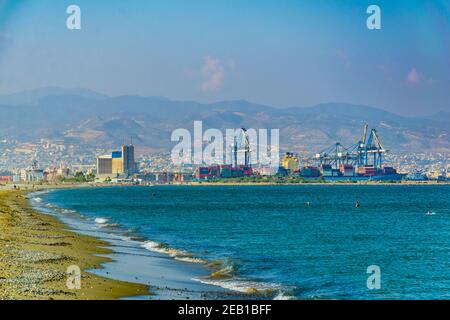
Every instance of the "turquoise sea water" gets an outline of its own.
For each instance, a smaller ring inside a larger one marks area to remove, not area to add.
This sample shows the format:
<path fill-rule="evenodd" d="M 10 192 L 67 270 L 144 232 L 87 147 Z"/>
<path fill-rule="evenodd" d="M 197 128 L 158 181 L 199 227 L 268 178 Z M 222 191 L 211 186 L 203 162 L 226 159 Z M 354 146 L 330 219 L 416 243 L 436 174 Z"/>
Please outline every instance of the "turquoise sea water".
<path fill-rule="evenodd" d="M 157 251 L 187 263 L 207 264 L 203 261 L 216 261 L 215 271 L 221 269 L 219 277 L 200 277 L 193 280 L 243 292 L 250 288 L 271 289 L 271 297 L 294 297 L 302 299 L 421 299 L 450 298 L 450 186 L 360 186 L 302 185 L 297 186 L 198 186 L 117 187 L 56 190 L 39 196 L 48 207 L 55 206 L 83 216 L 85 220 L 109 232 L 121 232 L 138 240 L 143 250 Z M 381 290 L 369 290 L 366 285 L 368 276 L 367 267 L 375 264 L 381 268 Z M 356 199 L 362 205 L 355 209 Z M 435 215 L 425 215 L 430 210 Z"/>

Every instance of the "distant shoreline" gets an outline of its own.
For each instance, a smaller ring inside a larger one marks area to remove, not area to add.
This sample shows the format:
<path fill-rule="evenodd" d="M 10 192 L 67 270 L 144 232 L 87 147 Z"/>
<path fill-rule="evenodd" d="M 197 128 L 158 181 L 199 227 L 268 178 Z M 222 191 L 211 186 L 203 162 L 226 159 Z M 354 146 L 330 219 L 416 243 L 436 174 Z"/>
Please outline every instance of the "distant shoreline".
<path fill-rule="evenodd" d="M 328 181 L 326 182 L 317 182 L 295 183 L 272 183 L 245 182 L 239 183 L 235 182 L 231 183 L 221 182 L 194 182 L 183 184 L 176 184 L 174 183 L 169 185 L 181 185 L 204 186 L 215 186 L 213 185 L 222 186 L 283 186 L 306 186 L 310 185 L 333 186 L 337 186 L 335 185 L 344 186 L 350 186 L 377 185 L 381 186 L 390 185 L 396 186 L 429 185 L 450 185 L 450 182 L 438 182 L 434 181 L 414 182 L 399 182 L 395 183 L 389 182 L 368 181 L 350 182 L 347 181 L 343 182 Z"/>
<path fill-rule="evenodd" d="M 13 190 L 14 184 L 22 191 L 30 191 L 34 192 L 43 190 L 56 189 L 87 188 L 108 187 L 131 186 L 141 187 L 152 186 L 306 186 L 311 185 L 334 186 L 365 186 L 367 185 L 376 186 L 431 186 L 450 185 L 450 181 L 424 180 L 426 181 L 401 181 L 397 182 L 379 181 L 331 181 L 315 182 L 311 181 L 298 183 L 286 182 L 282 182 L 278 183 L 274 182 L 226 182 L 222 181 L 218 182 L 204 181 L 192 181 L 184 183 L 165 183 L 143 184 L 121 183 L 92 183 L 50 184 L 29 184 L 19 183 L 15 184 L 11 183 L 5 184 L 0 184 L 0 190 Z"/>

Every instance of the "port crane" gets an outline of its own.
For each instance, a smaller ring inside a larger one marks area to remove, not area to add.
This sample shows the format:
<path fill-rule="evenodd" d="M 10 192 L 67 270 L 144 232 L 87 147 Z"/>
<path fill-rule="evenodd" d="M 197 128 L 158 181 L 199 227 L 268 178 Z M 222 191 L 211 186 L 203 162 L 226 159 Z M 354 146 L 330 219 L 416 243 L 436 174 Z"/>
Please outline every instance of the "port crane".
<path fill-rule="evenodd" d="M 319 163 L 319 165 L 330 165 L 334 168 L 338 168 L 342 164 L 353 164 L 355 161 L 355 154 L 351 148 L 347 148 L 340 143 L 341 142 L 336 142 L 335 144 L 324 150 L 316 155 L 316 159 Z"/>
<path fill-rule="evenodd" d="M 238 168 L 238 153 L 243 152 L 244 154 L 244 165 L 246 166 L 250 166 L 250 151 L 251 153 L 250 144 L 250 139 L 247 131 L 245 128 L 241 128 L 241 130 L 238 137 L 234 136 L 234 142 L 232 145 L 232 150 L 234 166 Z"/>
<path fill-rule="evenodd" d="M 359 141 L 355 144 L 347 148 L 339 142 L 337 142 L 331 146 L 317 154 L 316 153 L 315 159 L 319 164 L 320 166 L 325 165 L 331 165 L 332 167 L 337 169 L 342 164 L 347 164 L 355 166 L 373 165 L 376 168 L 382 168 L 383 154 L 389 151 L 383 147 L 376 129 L 371 129 L 369 136 L 368 133 L 368 124 L 364 125 L 362 136 Z"/>
<path fill-rule="evenodd" d="M 366 143 L 363 150 L 362 159 L 364 160 L 363 164 L 368 165 L 370 161 L 369 157 L 373 157 L 372 163 L 375 168 L 382 168 L 383 153 L 389 152 L 383 146 L 376 130 L 377 129 L 372 129 L 368 139 L 367 140 L 367 145 Z"/>

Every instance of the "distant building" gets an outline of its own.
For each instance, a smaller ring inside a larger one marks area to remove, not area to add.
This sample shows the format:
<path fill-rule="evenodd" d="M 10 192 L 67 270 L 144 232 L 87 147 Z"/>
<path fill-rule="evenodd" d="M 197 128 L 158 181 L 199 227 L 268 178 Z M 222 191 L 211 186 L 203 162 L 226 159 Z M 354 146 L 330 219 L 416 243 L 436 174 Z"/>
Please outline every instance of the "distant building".
<path fill-rule="evenodd" d="M 287 152 L 283 157 L 282 160 L 282 166 L 283 168 L 292 172 L 298 172 L 299 170 L 299 160 L 298 156 L 292 153 Z"/>
<path fill-rule="evenodd" d="M 5 183 L 12 182 L 12 176 L 0 176 L 0 183 Z"/>
<path fill-rule="evenodd" d="M 20 177 L 22 181 L 31 182 L 38 182 L 43 180 L 44 178 L 44 172 L 42 169 L 38 169 L 32 168 L 30 169 L 25 169 L 21 170 L 21 174 Z"/>
<path fill-rule="evenodd" d="M 265 176 L 273 175 L 277 174 L 278 168 L 274 167 L 261 167 L 257 169 L 257 171 L 258 175 Z"/>
<path fill-rule="evenodd" d="M 253 169 L 249 166 L 243 165 L 239 165 L 236 167 L 229 165 L 219 165 L 221 166 L 213 165 L 215 166 L 203 167 L 199 167 L 195 169 L 194 173 L 194 177 L 199 180 L 207 180 L 213 178 L 228 178 L 245 177 L 254 176 Z"/>
<path fill-rule="evenodd" d="M 105 175 L 111 175 L 112 173 L 112 157 L 109 155 L 105 155 L 97 157 L 97 174 L 98 176 Z"/>
<path fill-rule="evenodd" d="M 136 167 L 134 153 L 134 145 L 130 144 L 132 145 L 122 145 L 122 172 L 129 176 L 133 175 L 136 171 Z"/>
<path fill-rule="evenodd" d="M 122 153 L 121 151 L 113 151 L 111 155 L 112 161 L 112 166 L 111 173 L 117 176 L 123 173 L 124 172 L 123 168 Z"/>
<path fill-rule="evenodd" d="M 136 166 L 134 152 L 134 145 L 123 145 L 121 151 L 114 151 L 109 155 L 103 155 L 97 157 L 97 176 L 104 176 L 125 177 L 129 177 L 136 173 Z"/>

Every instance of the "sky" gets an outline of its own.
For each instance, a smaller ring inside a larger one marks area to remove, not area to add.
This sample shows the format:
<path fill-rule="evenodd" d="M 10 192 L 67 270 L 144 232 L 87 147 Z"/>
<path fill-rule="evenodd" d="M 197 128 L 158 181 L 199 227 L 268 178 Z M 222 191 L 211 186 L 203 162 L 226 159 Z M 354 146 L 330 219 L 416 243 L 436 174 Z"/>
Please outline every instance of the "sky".
<path fill-rule="evenodd" d="M 87 88 L 110 95 L 136 94 L 146 96 L 162 96 L 173 99 L 206 102 L 241 99 L 277 107 L 309 106 L 321 103 L 340 102 L 368 105 L 405 115 L 420 115 L 450 110 L 450 0 L 419 1 L 415 0 L 353 0 L 239 0 L 132 0 L 0 0 L 0 94 L 50 86 L 74 88 Z M 367 6 L 377 4 L 381 10 L 381 30 L 369 30 L 366 25 Z M 81 8 L 81 30 L 70 30 L 66 27 L 67 7 L 74 4 Z"/>

